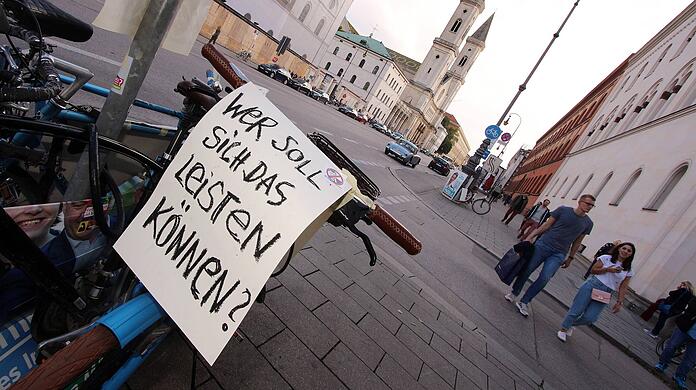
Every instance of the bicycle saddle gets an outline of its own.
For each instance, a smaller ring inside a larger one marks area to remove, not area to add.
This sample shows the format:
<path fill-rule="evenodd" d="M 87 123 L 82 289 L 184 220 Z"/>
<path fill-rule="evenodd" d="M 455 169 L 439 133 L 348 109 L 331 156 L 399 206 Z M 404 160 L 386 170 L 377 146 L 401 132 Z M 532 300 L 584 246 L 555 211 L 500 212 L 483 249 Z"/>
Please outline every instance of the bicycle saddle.
<path fill-rule="evenodd" d="M 214 91 L 204 84 L 195 79 L 191 80 L 184 80 L 178 83 L 175 91 L 199 105 L 208 110 L 217 103 L 220 98 Z"/>
<path fill-rule="evenodd" d="M 26 6 L 26 8 L 19 5 L 12 1 L 3 3 L 8 10 L 11 10 L 21 27 L 36 32 L 36 25 L 32 17 L 27 10 L 35 15 L 41 29 L 41 34 L 45 37 L 52 36 L 76 42 L 84 42 L 90 39 L 93 33 L 92 26 L 74 17 L 46 0 L 17 0 Z"/>

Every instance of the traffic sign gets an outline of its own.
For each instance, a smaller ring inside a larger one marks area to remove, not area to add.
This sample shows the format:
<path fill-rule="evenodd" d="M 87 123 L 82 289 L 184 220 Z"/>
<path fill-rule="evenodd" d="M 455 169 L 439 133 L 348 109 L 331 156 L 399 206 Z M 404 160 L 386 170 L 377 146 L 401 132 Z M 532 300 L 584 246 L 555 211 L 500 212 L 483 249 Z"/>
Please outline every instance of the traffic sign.
<path fill-rule="evenodd" d="M 274 63 L 278 61 L 278 57 L 274 56 L 272 59 L 272 63 L 273 61 Z"/>
<path fill-rule="evenodd" d="M 485 130 L 485 136 L 490 139 L 493 140 L 497 139 L 500 135 L 501 135 L 502 131 L 500 127 L 496 125 L 489 125 Z"/>
<path fill-rule="evenodd" d="M 500 140 L 502 143 L 506 143 L 510 141 L 511 137 L 512 137 L 511 134 L 506 132 L 501 135 Z"/>
<path fill-rule="evenodd" d="M 484 150 L 482 158 L 483 159 L 485 160 L 490 154 L 490 150 Z"/>

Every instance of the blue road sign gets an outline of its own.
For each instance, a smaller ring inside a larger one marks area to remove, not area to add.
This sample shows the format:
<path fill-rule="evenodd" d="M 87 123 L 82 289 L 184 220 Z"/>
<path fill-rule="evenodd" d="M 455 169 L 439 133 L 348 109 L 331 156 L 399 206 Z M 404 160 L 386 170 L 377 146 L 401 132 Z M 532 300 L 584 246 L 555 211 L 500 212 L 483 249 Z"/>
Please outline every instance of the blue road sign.
<path fill-rule="evenodd" d="M 489 125 L 485 130 L 485 136 L 490 139 L 492 140 L 496 140 L 502 133 L 502 131 L 500 127 L 496 125 Z"/>
<path fill-rule="evenodd" d="M 490 150 L 485 150 L 483 154 L 482 159 L 486 159 L 490 154 Z"/>

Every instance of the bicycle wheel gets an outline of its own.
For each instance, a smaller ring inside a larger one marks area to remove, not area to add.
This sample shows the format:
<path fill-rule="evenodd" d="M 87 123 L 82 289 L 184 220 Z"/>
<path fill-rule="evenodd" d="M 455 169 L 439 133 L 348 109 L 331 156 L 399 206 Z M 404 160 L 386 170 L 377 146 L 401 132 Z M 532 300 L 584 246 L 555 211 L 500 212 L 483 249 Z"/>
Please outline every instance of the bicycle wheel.
<path fill-rule="evenodd" d="M 101 361 L 104 356 L 110 352 L 119 348 L 118 341 L 107 327 L 97 326 L 64 348 L 33 370 L 14 385 L 12 389 L 60 389 L 65 388 L 74 383 L 80 383 L 87 379 L 89 375 Z"/>
<path fill-rule="evenodd" d="M 670 363 L 676 364 L 680 364 L 682 355 L 686 352 L 686 345 L 682 345 L 676 349 Z M 660 339 L 657 343 L 656 342 L 655 351 L 658 356 L 662 356 L 661 355 L 664 349 L 665 345 L 669 339 L 669 337 Z"/>
<path fill-rule="evenodd" d="M 474 191 L 468 191 L 465 197 L 464 202 L 471 202 L 473 199 L 475 194 Z"/>
<path fill-rule="evenodd" d="M 483 198 L 475 200 L 472 204 L 472 209 L 475 213 L 479 215 L 483 215 L 487 214 L 490 210 L 491 208 L 490 203 L 486 201 L 487 200 Z"/>

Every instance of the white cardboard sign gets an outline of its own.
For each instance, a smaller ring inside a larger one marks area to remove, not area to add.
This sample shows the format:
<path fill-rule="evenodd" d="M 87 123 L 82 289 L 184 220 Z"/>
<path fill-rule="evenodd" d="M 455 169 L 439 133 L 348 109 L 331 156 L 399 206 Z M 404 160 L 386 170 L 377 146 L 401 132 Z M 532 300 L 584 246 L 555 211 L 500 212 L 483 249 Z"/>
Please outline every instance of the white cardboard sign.
<path fill-rule="evenodd" d="M 267 279 L 299 235 L 315 218 L 349 190 L 350 185 L 337 167 L 252 84 L 248 83 L 228 95 L 209 111 L 192 132 L 163 176 L 149 200 L 114 246 L 150 292 L 191 341 L 208 363 L 213 364 L 240 323 Z"/>

